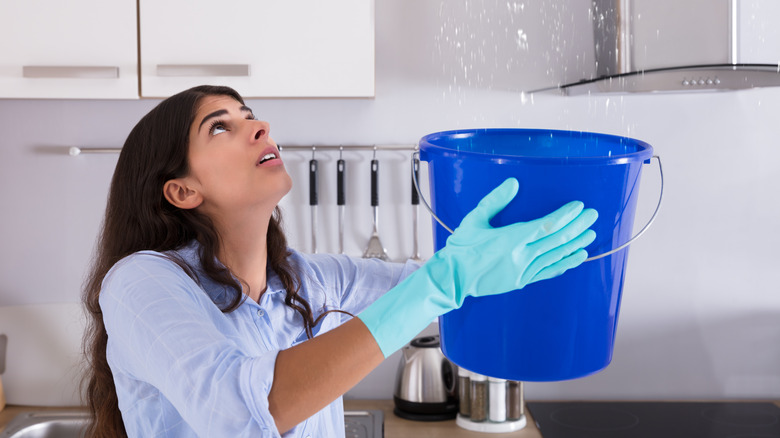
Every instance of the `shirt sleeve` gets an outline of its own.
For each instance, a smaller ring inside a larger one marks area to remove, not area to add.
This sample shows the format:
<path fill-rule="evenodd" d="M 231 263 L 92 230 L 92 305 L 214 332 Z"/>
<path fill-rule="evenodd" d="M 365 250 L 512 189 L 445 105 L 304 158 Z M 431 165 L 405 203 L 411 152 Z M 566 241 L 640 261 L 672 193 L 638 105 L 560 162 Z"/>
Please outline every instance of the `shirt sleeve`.
<path fill-rule="evenodd" d="M 340 309 L 356 315 L 419 268 L 419 264 L 411 260 L 404 263 L 385 262 L 378 259 L 371 259 L 359 258 L 342 255 L 315 254 L 307 255 L 309 275 L 314 277 L 339 305 Z"/>
<path fill-rule="evenodd" d="M 194 281 L 177 265 L 158 254 L 139 253 L 120 261 L 105 278 L 99 301 L 109 339 L 109 363 L 112 370 L 153 385 L 176 409 L 189 426 L 202 436 L 280 436 L 268 408 L 268 397 L 273 381 L 277 351 L 271 351 L 258 357 L 248 357 L 231 338 L 241 336 L 225 322 L 227 318 Z"/>

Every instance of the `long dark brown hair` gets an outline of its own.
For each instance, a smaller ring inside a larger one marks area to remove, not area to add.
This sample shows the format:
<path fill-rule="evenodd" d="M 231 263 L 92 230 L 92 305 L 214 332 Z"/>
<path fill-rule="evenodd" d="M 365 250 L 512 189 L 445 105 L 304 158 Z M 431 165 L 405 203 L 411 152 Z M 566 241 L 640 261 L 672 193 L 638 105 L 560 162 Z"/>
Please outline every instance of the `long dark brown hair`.
<path fill-rule="evenodd" d="M 219 236 L 210 219 L 197 211 L 180 209 L 168 203 L 163 194 L 163 185 L 168 180 L 186 176 L 189 171 L 188 158 L 189 131 L 202 98 L 209 95 L 228 96 L 243 104 L 243 98 L 230 87 L 200 86 L 182 92 L 163 101 L 142 118 L 130 133 L 119 156 L 110 187 L 105 215 L 90 272 L 84 288 L 83 299 L 88 318 L 83 344 L 87 366 L 84 382 L 86 400 L 91 416 L 87 437 L 127 437 L 120 411 L 112 373 L 106 358 L 107 336 L 99 301 L 102 280 L 112 266 L 121 259 L 139 250 L 170 251 L 181 247 L 194 239 L 200 243 L 200 261 L 204 272 L 214 280 L 235 290 L 234 298 L 221 311 L 228 312 L 235 310 L 246 296 L 229 271 L 215 260 L 219 245 Z M 268 269 L 276 272 L 287 292 L 285 303 L 303 316 L 305 330 L 309 338 L 322 315 L 314 320 L 309 303 L 298 295 L 300 279 L 288 258 L 290 254 L 281 224 L 281 213 L 277 206 L 272 216 L 267 233 Z M 177 261 L 188 274 L 193 276 L 191 268 Z"/>

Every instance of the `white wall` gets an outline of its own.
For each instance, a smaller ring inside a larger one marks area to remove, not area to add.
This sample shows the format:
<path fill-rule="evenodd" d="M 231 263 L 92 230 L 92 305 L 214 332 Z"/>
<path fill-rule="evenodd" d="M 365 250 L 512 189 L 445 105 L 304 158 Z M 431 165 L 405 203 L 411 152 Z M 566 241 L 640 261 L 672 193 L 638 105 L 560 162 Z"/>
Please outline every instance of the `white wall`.
<path fill-rule="evenodd" d="M 377 83 L 376 99 L 250 100 L 256 114 L 272 123 L 272 135 L 280 144 L 413 144 L 423 135 L 440 130 L 479 127 L 522 127 L 585 130 L 635 137 L 650 143 L 663 158 L 666 182 L 662 212 L 652 229 L 631 248 L 613 364 L 601 373 L 576 381 L 527 384 L 528 399 L 601 399 L 780 398 L 780 257 L 776 249 L 780 246 L 780 207 L 776 202 L 779 186 L 780 88 L 721 93 L 566 97 L 546 94 L 521 94 L 517 89 L 539 87 L 588 75 L 589 30 L 563 16 L 581 17 L 584 11 L 552 2 L 469 2 L 471 10 L 441 1 L 377 0 Z M 98 228 L 116 155 L 70 157 L 61 152 L 68 146 L 119 146 L 135 122 L 158 101 L 0 101 L 0 307 L 47 303 L 47 316 L 54 302 L 76 311 L 79 292 Z M 401 261 L 411 254 L 408 157 L 404 152 L 381 153 L 380 235 L 392 258 Z M 10 356 L 4 380 L 9 403 L 29 402 L 25 361 L 37 356 L 23 353 L 19 345 L 64 345 L 71 353 L 57 356 L 64 362 L 75 360 L 79 340 L 73 330 L 51 331 L 54 339 L 34 339 L 32 331 L 15 327 L 9 339 Z M 360 256 L 372 230 L 367 180 L 369 153 L 345 152 L 349 175 L 347 253 Z M 297 185 L 283 202 L 291 243 L 304 251 L 309 249 L 309 211 L 306 195 L 306 153 L 284 154 Z M 335 251 L 334 153 L 321 158 L 321 250 Z M 390 398 L 398 356 L 392 357 L 347 396 Z M 659 189 L 655 167 L 648 167 L 642 185 L 638 221 L 649 218 Z M 420 220 L 424 257 L 432 254 L 429 220 L 421 211 Z M 70 327 L 73 315 L 62 316 L 64 326 Z M 47 404 L 63 401 L 48 394 Z"/>

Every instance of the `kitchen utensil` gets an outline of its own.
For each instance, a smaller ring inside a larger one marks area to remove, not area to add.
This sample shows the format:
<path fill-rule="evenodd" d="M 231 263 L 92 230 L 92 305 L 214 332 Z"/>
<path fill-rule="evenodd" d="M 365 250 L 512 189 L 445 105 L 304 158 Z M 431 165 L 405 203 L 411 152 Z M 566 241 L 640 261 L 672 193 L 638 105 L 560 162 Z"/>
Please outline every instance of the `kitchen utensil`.
<path fill-rule="evenodd" d="M 4 393 L 3 385 L 1 377 L 5 370 L 5 361 L 7 341 L 7 336 L 3 333 L 0 337 L 0 411 L 2 411 L 6 405 L 6 399 Z"/>
<path fill-rule="evenodd" d="M 371 204 L 373 208 L 373 232 L 363 256 L 365 258 L 376 258 L 384 261 L 388 260 L 388 255 L 379 238 L 378 233 L 378 170 L 379 164 L 374 154 L 374 157 L 371 161 Z"/>
<path fill-rule="evenodd" d="M 0 375 L 4 374 L 5 368 L 5 361 L 7 345 L 7 335 L 3 334 L 0 334 Z"/>
<path fill-rule="evenodd" d="M 411 192 L 412 215 L 413 235 L 413 251 L 410 260 L 421 262 L 423 261 L 419 253 L 418 240 L 418 219 L 419 201 L 420 203 L 418 192 L 415 186 L 417 181 L 419 181 L 419 159 L 414 158 L 413 162 Z"/>
<path fill-rule="evenodd" d="M 439 335 L 419 337 L 413 340 L 401 350 L 402 356 L 398 369 L 394 394 L 395 414 L 403 418 L 420 421 L 434 421 L 454 419 L 458 411 L 457 382 L 455 367 L 443 354 L 440 348 Z"/>
<path fill-rule="evenodd" d="M 314 158 L 315 150 L 313 147 L 312 152 L 312 158 L 309 163 L 309 198 L 311 211 L 312 243 L 312 253 L 317 253 L 317 206 L 318 202 L 317 183 L 317 173 L 318 165 L 317 160 Z"/>
<path fill-rule="evenodd" d="M 344 233 L 345 199 L 345 188 L 344 184 L 345 172 L 345 162 L 342 158 L 341 150 L 340 148 L 339 159 L 337 162 L 337 194 L 338 216 L 338 226 L 339 230 L 338 234 L 339 242 L 339 253 L 344 255 Z"/>

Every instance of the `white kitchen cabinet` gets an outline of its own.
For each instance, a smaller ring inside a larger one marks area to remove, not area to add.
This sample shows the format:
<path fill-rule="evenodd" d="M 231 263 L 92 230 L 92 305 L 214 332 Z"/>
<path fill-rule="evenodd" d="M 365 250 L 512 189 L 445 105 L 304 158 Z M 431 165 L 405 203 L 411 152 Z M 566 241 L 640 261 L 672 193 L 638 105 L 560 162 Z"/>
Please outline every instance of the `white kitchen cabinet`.
<path fill-rule="evenodd" d="M 137 35 L 137 15 L 136 0 L 71 0 L 67 1 L 25 0 L 25 1 L 0 1 L 0 98 L 65 98 L 110 99 L 138 98 Z"/>
<path fill-rule="evenodd" d="M 200 0 L 139 0 L 141 97 L 166 97 L 193 86 L 204 84 L 231 85 L 245 97 L 370 97 L 374 95 L 374 0 L 231 0 L 220 2 Z"/>

